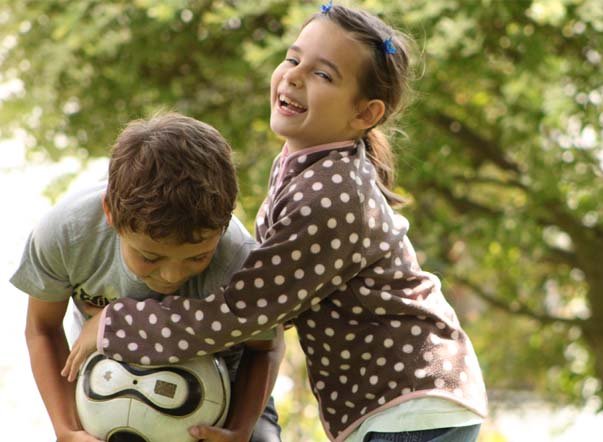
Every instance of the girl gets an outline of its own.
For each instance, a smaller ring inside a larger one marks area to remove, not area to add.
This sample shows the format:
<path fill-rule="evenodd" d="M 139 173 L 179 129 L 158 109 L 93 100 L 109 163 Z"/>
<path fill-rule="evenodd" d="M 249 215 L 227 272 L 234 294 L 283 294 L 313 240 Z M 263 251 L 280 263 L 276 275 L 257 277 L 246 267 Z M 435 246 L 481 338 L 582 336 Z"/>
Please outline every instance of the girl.
<path fill-rule="evenodd" d="M 441 293 L 439 279 L 420 268 L 407 234 L 409 223 L 389 206 L 399 200 L 390 190 L 393 166 L 390 148 L 376 128 L 389 119 L 404 103 L 409 74 L 408 41 L 373 15 L 330 4 L 309 20 L 271 77 L 271 128 L 286 140 L 282 152 L 273 163 L 268 195 L 256 218 L 256 235 L 261 247 L 251 253 L 245 265 L 221 291 L 199 301 L 171 295 L 159 302 L 122 299 L 107 307 L 75 346 L 64 371 L 72 376 L 88 353 L 96 348 L 115 359 L 146 364 L 166 363 L 219 351 L 285 322 L 295 325 L 306 357 L 311 387 L 319 403 L 322 422 L 330 441 L 474 441 L 487 409 L 485 391 L 476 355 L 454 312 Z M 88 337 L 97 332 L 98 323 L 98 345 Z"/>

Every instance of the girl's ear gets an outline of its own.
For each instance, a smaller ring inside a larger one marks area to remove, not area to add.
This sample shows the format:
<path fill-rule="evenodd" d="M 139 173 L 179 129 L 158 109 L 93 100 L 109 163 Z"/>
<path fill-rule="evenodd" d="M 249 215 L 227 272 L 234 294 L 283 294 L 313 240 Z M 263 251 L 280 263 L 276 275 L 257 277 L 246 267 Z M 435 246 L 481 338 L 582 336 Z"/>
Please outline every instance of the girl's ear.
<path fill-rule="evenodd" d="M 352 126 L 354 129 L 364 131 L 373 127 L 376 126 L 384 114 L 385 110 L 385 106 L 384 101 L 377 99 L 367 101 L 363 100 L 358 108 L 358 112 L 356 116 L 352 121 Z"/>
<path fill-rule="evenodd" d="M 110 226 L 113 226 L 112 217 L 110 211 L 106 202 L 105 196 L 103 193 L 102 198 L 102 205 L 103 211 L 105 215 L 107 222 Z"/>

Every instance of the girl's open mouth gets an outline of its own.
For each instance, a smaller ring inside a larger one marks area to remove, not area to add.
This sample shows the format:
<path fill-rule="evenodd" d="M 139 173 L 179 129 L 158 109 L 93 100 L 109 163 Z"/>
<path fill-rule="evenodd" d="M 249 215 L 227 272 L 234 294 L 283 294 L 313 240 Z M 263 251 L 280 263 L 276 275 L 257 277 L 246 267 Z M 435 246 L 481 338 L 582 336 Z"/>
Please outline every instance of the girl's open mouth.
<path fill-rule="evenodd" d="M 279 109 L 283 111 L 287 114 L 300 114 L 306 112 L 307 108 L 301 104 L 297 102 L 282 94 L 278 95 L 278 103 Z"/>

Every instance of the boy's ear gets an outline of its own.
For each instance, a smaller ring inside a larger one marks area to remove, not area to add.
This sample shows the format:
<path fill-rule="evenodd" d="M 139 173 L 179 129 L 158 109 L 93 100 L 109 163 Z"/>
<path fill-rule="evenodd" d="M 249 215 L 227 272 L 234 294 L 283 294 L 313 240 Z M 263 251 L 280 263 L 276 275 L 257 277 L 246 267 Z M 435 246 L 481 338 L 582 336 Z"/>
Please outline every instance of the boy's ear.
<path fill-rule="evenodd" d="M 103 193 L 102 200 L 102 207 L 108 224 L 113 227 L 113 223 L 111 214 L 108 206 L 106 202 L 105 196 Z"/>
<path fill-rule="evenodd" d="M 358 112 L 352 123 L 352 127 L 355 129 L 364 131 L 373 127 L 378 124 L 385 112 L 385 105 L 383 101 L 378 99 L 373 99 L 367 101 L 363 100 L 358 108 Z"/>

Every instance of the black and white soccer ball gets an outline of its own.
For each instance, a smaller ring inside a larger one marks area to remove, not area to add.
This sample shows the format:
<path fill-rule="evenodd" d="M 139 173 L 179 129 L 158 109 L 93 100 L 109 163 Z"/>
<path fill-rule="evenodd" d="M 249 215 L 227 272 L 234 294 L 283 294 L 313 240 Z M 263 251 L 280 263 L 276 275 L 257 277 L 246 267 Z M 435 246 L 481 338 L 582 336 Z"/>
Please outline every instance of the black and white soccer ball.
<path fill-rule="evenodd" d="M 188 428 L 193 425 L 204 424 L 221 427 L 227 417 L 230 399 L 230 381 L 225 364 L 219 357 L 207 356 L 176 364 L 148 366 L 120 362 L 98 353 L 93 353 L 82 366 L 76 388 L 76 402 L 78 414 L 84 429 L 90 434 L 108 442 L 192 442 L 196 440 L 188 434 Z"/>

